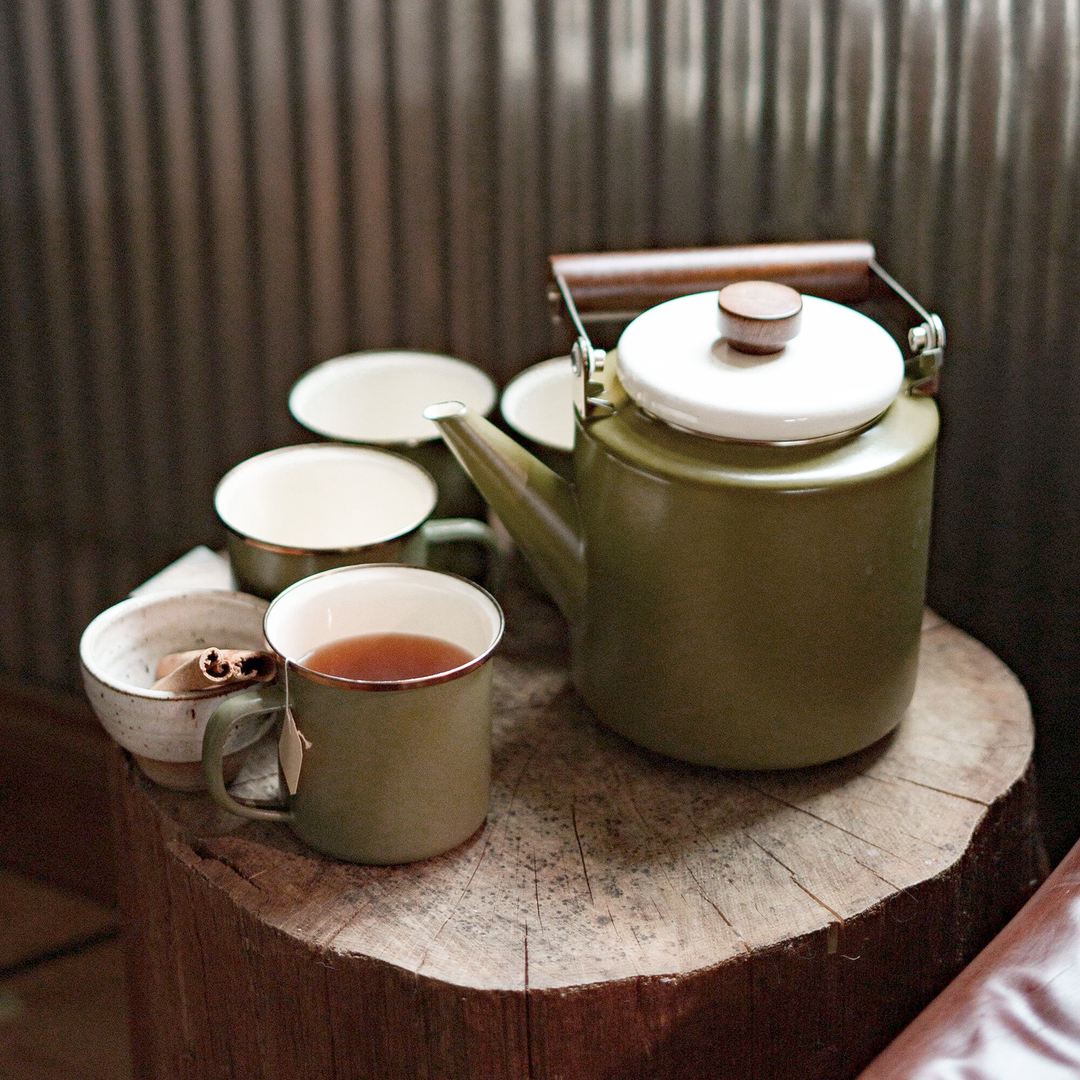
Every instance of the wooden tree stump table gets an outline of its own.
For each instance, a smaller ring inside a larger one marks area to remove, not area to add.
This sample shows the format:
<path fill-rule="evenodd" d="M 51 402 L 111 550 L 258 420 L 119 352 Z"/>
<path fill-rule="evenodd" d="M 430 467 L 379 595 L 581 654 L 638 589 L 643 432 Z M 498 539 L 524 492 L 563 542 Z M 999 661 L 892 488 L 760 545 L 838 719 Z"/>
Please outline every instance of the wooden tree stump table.
<path fill-rule="evenodd" d="M 495 770 L 492 808 L 485 828 L 449 854 L 413 865 L 385 868 L 350 865 L 318 856 L 282 827 L 241 821 L 218 810 L 207 797 L 169 792 L 148 782 L 121 750 L 114 753 L 113 788 L 137 1071 L 142 1077 L 287 1080 L 461 1078 L 784 1078 L 840 1080 L 852 1076 L 973 956 L 1021 905 L 1045 875 L 1028 774 L 1032 740 L 1028 702 L 1013 675 L 981 645 L 931 615 L 926 622 L 916 699 L 899 730 L 865 752 L 832 765 L 786 773 L 732 773 L 688 766 L 649 754 L 597 726 L 568 684 L 561 622 L 546 603 L 519 589 L 504 597 L 509 630 L 496 662 Z M 236 790 L 249 794 L 277 779 L 271 748 L 252 756 Z"/>

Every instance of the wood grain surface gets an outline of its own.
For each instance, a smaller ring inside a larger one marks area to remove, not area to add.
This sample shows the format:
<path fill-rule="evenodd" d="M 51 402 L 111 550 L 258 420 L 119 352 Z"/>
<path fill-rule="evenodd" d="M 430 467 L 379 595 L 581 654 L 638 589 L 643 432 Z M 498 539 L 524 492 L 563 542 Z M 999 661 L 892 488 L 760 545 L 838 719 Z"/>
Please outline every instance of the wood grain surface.
<path fill-rule="evenodd" d="M 205 798 L 157 789 L 117 750 L 113 778 L 132 994 L 137 1072 L 142 1076 L 449 1077 L 850 1077 L 961 968 L 1032 892 L 1045 873 L 1028 776 L 1032 736 L 1028 704 L 1016 679 L 986 649 L 941 620 L 927 619 L 916 699 L 898 731 L 859 755 L 831 765 L 784 773 L 732 773 L 688 766 L 650 754 L 597 726 L 567 681 L 562 622 L 544 601 L 518 587 L 504 598 L 509 632 L 496 662 L 495 781 L 487 827 L 447 855 L 404 867 L 363 867 L 323 859 L 281 827 L 238 821 Z M 250 795 L 277 781 L 271 749 L 253 755 L 234 791 Z"/>

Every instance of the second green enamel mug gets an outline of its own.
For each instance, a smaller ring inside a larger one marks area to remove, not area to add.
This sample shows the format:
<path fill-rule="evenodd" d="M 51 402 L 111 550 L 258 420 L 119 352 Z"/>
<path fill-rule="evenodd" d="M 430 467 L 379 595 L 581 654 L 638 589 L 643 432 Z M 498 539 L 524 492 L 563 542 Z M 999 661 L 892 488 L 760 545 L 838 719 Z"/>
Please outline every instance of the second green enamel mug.
<path fill-rule="evenodd" d="M 415 462 L 381 449 L 333 443 L 315 443 L 279 448 L 240 462 L 221 479 L 214 494 L 214 508 L 227 531 L 227 549 L 238 588 L 268 600 L 306 576 L 339 566 L 373 562 L 400 562 L 427 565 L 432 546 L 465 542 L 483 547 L 488 554 L 489 580 L 497 573 L 499 554 L 495 535 L 486 524 L 471 518 L 432 519 L 439 493 L 431 475 Z"/>

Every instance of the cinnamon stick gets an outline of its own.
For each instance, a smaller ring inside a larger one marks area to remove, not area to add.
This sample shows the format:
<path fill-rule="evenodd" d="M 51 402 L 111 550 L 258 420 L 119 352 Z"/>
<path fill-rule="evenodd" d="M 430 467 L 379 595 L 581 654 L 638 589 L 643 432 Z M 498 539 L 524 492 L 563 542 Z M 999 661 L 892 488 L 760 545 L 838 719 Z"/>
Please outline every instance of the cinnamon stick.
<path fill-rule="evenodd" d="M 178 692 L 237 686 L 249 683 L 272 681 L 276 673 L 276 662 L 273 654 L 252 650 L 209 648 L 169 654 L 158 662 L 155 682 L 150 689 Z"/>

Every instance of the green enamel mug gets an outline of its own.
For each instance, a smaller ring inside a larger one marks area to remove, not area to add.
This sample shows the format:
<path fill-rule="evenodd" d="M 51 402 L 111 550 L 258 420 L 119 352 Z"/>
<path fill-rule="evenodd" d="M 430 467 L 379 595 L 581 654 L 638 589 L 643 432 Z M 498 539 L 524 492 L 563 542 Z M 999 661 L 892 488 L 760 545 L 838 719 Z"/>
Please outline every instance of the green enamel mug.
<path fill-rule="evenodd" d="M 505 626 L 500 606 L 485 590 L 465 579 L 439 571 L 394 564 L 367 564 L 334 569 L 309 577 L 282 592 L 267 609 L 263 630 L 284 674 L 278 684 L 232 696 L 210 716 L 203 739 L 202 764 L 210 794 L 225 809 L 241 817 L 287 823 L 302 840 L 327 855 L 352 862 L 383 865 L 411 862 L 440 854 L 460 844 L 483 825 L 488 811 L 491 763 L 491 657 Z M 222 771 L 222 752 L 233 726 L 251 715 L 285 709 L 279 753 L 284 805 L 245 805 L 228 794 Z M 443 654 L 418 658 L 409 652 L 419 637 Z M 380 666 L 357 677 L 358 663 Z M 377 647 L 377 654 L 351 651 L 358 646 Z"/>
<path fill-rule="evenodd" d="M 440 496 L 434 479 L 423 467 L 406 458 L 382 449 L 334 443 L 314 443 L 278 448 L 245 460 L 226 473 L 215 489 L 214 508 L 227 530 L 227 549 L 237 586 L 243 591 L 269 600 L 299 579 L 339 566 L 372 562 L 402 562 L 427 565 L 436 546 L 467 544 L 485 549 L 489 584 L 498 576 L 501 555 L 495 535 L 486 524 L 471 518 L 432 518 Z"/>

